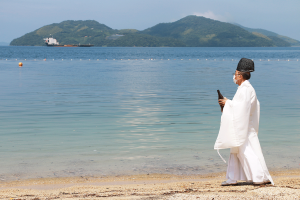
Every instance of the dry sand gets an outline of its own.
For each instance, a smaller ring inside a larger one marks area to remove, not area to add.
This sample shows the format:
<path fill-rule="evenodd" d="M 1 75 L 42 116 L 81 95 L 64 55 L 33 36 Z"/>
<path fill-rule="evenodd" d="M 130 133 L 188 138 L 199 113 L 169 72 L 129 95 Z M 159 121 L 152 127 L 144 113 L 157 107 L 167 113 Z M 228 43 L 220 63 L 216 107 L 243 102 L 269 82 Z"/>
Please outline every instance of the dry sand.
<path fill-rule="evenodd" d="M 87 199 L 111 199 L 115 200 L 128 199 L 141 199 L 145 200 L 166 199 L 174 200 L 177 199 L 208 199 L 212 200 L 223 199 L 300 199 L 300 169 L 294 169 L 296 170 L 279 171 L 271 173 L 276 185 L 267 185 L 255 186 L 250 183 L 246 183 L 240 182 L 238 186 L 220 186 L 220 182 L 224 181 L 225 173 L 218 173 L 205 175 L 185 176 L 181 176 L 166 174 L 154 174 L 126 176 L 94 177 L 49 178 L 6 182 L 2 182 L 0 186 L 0 199 L 12 199 L 16 200 L 23 199 L 39 200 L 62 199 L 72 200 Z"/>

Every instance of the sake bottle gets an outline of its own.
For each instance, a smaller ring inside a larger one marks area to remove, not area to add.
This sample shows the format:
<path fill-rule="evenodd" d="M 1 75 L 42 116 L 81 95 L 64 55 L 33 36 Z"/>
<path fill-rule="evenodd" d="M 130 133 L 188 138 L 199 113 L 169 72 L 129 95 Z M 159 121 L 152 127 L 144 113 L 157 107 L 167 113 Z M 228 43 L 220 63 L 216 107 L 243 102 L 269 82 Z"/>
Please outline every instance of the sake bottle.
<path fill-rule="evenodd" d="M 218 99 L 224 99 L 223 95 L 221 94 L 219 90 L 217 90 L 218 94 Z M 225 107 L 220 105 L 221 109 L 221 112 L 223 112 L 223 107 Z"/>

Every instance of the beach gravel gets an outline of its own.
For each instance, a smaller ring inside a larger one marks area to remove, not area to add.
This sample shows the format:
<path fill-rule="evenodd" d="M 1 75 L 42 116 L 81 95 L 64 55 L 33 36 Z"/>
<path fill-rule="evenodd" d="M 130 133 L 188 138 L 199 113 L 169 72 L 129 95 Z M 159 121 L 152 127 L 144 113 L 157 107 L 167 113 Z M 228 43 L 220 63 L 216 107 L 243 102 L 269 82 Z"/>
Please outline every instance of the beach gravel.
<path fill-rule="evenodd" d="M 27 180 L 11 182 L 5 182 L 0 185 L 0 199 L 23 200 L 39 200 L 62 199 L 70 200 L 91 199 L 102 199 L 123 200 L 131 199 L 154 200 L 158 199 L 175 200 L 183 199 L 187 200 L 210 199 L 208 200 L 228 199 L 300 199 L 300 170 L 288 170 L 290 171 L 273 172 L 272 175 L 276 185 L 265 185 L 255 186 L 251 183 L 241 182 L 236 186 L 219 186 L 225 174 L 223 173 L 206 175 L 204 176 L 197 175 L 193 176 L 182 176 L 158 174 L 128 176 L 94 177 L 84 177 L 56 178 Z"/>

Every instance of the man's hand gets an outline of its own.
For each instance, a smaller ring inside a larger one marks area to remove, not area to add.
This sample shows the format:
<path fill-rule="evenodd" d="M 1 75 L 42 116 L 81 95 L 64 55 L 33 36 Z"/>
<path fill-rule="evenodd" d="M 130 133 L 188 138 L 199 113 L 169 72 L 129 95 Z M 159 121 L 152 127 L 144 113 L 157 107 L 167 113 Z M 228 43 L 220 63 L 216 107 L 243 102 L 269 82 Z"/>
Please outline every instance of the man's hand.
<path fill-rule="evenodd" d="M 225 106 L 225 104 L 228 99 L 225 97 L 223 98 L 225 99 L 219 99 L 218 101 L 220 106 Z"/>

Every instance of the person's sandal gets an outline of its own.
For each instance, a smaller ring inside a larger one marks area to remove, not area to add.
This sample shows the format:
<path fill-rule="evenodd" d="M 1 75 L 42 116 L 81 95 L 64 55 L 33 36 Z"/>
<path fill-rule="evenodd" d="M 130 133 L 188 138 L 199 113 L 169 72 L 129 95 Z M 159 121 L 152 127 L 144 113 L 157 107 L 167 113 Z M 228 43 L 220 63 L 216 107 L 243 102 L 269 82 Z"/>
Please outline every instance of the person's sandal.
<path fill-rule="evenodd" d="M 253 185 L 261 185 L 270 184 L 272 183 L 268 180 L 261 182 L 253 182 Z"/>
<path fill-rule="evenodd" d="M 263 182 L 253 182 L 253 185 L 263 185 L 265 183 Z"/>
<path fill-rule="evenodd" d="M 233 186 L 239 184 L 237 182 L 233 183 L 227 182 L 229 180 L 222 182 L 221 186 Z"/>

